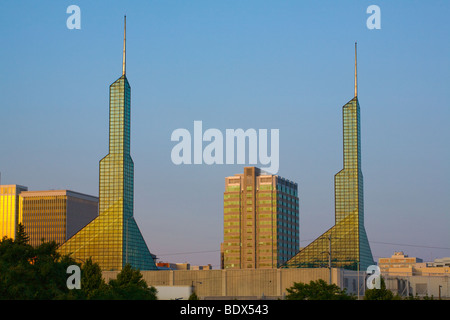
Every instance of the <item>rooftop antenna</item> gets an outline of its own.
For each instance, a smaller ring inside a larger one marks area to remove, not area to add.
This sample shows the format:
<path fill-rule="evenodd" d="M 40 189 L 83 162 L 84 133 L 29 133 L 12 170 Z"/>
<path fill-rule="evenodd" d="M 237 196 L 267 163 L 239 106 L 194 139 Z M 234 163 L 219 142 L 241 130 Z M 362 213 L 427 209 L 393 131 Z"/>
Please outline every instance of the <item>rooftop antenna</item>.
<path fill-rule="evenodd" d="M 124 31 L 123 48 L 123 75 L 127 74 L 126 73 L 126 14 L 124 17 Z"/>
<path fill-rule="evenodd" d="M 354 84 L 354 96 L 357 97 L 357 42 L 355 42 L 355 67 Z"/>

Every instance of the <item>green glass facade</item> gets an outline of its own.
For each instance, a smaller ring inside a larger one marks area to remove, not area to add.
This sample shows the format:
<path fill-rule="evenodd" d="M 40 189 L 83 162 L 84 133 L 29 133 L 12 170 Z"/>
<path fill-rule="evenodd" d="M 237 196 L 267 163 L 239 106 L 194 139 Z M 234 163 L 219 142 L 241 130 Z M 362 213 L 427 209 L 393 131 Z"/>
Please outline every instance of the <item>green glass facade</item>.
<path fill-rule="evenodd" d="M 90 258 L 99 264 L 102 270 L 121 270 L 125 264 L 129 264 L 135 268 L 142 270 L 156 270 L 157 267 L 133 216 L 133 204 L 134 164 L 130 154 L 130 97 L 131 89 L 124 71 L 124 74 L 110 86 L 109 133 L 109 154 L 100 161 L 99 184 L 99 216 L 62 245 L 58 251 L 63 254 L 69 254 L 76 259 L 84 261 Z"/>
<path fill-rule="evenodd" d="M 342 268 L 356 270 L 366 270 L 369 265 L 375 264 L 371 252 L 364 225 L 363 178 L 361 168 L 361 142 L 360 119 L 360 108 L 357 96 L 343 106 L 343 136 L 344 168 L 335 175 L 335 225 L 299 252 L 282 267 L 292 268 L 304 268 L 327 267 Z"/>

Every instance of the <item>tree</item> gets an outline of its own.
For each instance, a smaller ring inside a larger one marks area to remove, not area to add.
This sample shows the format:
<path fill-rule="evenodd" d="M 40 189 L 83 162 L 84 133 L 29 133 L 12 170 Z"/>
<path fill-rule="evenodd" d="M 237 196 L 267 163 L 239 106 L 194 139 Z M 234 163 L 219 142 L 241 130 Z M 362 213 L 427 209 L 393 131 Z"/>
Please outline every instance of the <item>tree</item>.
<path fill-rule="evenodd" d="M 23 244 L 28 244 L 29 240 L 29 236 L 27 235 L 25 231 L 25 226 L 24 228 L 23 224 L 19 223 L 18 225 L 17 234 L 15 239 L 15 243 L 25 245 Z"/>
<path fill-rule="evenodd" d="M 118 274 L 116 279 L 112 279 L 107 283 L 103 280 L 101 268 L 98 263 L 94 263 L 90 258 L 83 265 L 81 272 L 81 291 L 83 295 L 83 298 L 91 300 L 156 300 L 157 298 L 156 294 L 157 292 L 156 288 L 148 286 L 141 273 L 138 269 L 134 269 L 128 263 Z"/>
<path fill-rule="evenodd" d="M 324 280 L 320 279 L 316 281 L 312 281 L 308 284 L 302 283 L 296 283 L 291 287 L 287 289 L 288 294 L 286 297 L 287 300 L 352 300 L 357 299 L 353 296 L 347 294 L 346 289 L 342 290 L 335 284 L 327 284 Z"/>
<path fill-rule="evenodd" d="M 35 256 L 32 264 L 34 271 L 36 280 L 34 289 L 36 293 L 36 299 L 76 299 L 79 290 L 69 290 L 67 286 L 67 277 L 68 279 L 67 268 L 71 265 L 79 265 L 71 258 L 67 256 L 62 256 L 57 252 L 58 244 L 53 241 L 49 242 L 44 242 L 34 249 Z"/>
<path fill-rule="evenodd" d="M 106 284 L 103 278 L 100 266 L 89 259 L 81 266 L 81 289 L 70 290 L 67 286 L 68 275 L 67 270 L 70 265 L 80 265 L 70 256 L 62 256 L 57 252 L 58 244 L 54 242 L 43 242 L 35 248 L 28 243 L 28 237 L 23 227 L 19 225 L 16 239 L 6 238 L 0 239 L 0 299 L 17 299 L 21 300 L 38 299 L 52 300 L 57 299 L 112 299 L 157 300 L 157 290 L 153 287 L 149 287 L 138 269 L 133 269 L 128 263 L 122 270 L 115 279 Z"/>
<path fill-rule="evenodd" d="M 102 276 L 102 272 L 100 267 L 98 263 L 94 263 L 90 257 L 83 265 L 81 269 L 81 289 L 85 299 L 100 299 L 105 296 L 105 292 L 108 290 L 107 285 Z"/>
<path fill-rule="evenodd" d="M 66 285 L 67 276 L 66 271 L 69 265 L 76 264 L 73 259 L 66 257 L 62 257 L 56 252 L 57 244 L 54 242 L 44 242 L 35 248 L 28 244 L 28 237 L 22 225 L 19 225 L 16 239 L 4 238 L 0 241 L 0 299 L 18 299 L 22 300 L 33 299 L 74 299 L 78 293 L 70 292 Z"/>
<path fill-rule="evenodd" d="M 148 286 L 141 273 L 139 269 L 134 269 L 130 264 L 126 264 L 122 270 L 118 274 L 116 279 L 110 280 L 109 285 L 111 291 L 109 293 L 109 298 L 115 299 L 126 300 L 157 300 L 157 292 L 156 288 Z"/>
<path fill-rule="evenodd" d="M 0 299 L 29 299 L 33 297 L 33 292 L 27 282 L 34 281 L 34 275 L 29 261 L 33 258 L 32 247 L 27 245 L 20 245 L 12 239 L 4 237 L 0 243 Z"/>
<path fill-rule="evenodd" d="M 398 295 L 394 295 L 392 291 L 386 289 L 386 285 L 383 277 L 380 276 L 380 288 L 368 289 L 365 291 L 364 300 L 398 300 L 402 298 Z"/>
<path fill-rule="evenodd" d="M 199 299 L 195 291 L 193 291 L 189 297 L 188 300 L 199 300 Z"/>

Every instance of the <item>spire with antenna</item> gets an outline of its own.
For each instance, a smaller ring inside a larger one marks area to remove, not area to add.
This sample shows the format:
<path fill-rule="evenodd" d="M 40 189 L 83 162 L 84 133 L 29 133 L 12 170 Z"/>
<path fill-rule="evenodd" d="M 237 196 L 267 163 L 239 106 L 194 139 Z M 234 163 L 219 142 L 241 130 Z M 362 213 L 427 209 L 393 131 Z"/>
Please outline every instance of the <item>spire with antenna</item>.
<path fill-rule="evenodd" d="M 354 85 L 354 96 L 357 97 L 357 42 L 355 42 L 355 68 Z"/>
<path fill-rule="evenodd" d="M 126 14 L 124 17 L 124 31 L 123 48 L 123 75 L 127 74 L 126 73 Z"/>

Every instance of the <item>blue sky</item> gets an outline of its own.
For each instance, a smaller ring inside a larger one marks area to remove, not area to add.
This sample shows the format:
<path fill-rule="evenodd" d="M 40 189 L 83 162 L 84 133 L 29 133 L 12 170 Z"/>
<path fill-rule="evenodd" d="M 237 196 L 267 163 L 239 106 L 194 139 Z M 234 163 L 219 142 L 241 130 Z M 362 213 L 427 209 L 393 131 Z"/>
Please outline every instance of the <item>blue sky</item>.
<path fill-rule="evenodd" d="M 131 151 L 135 166 L 135 217 L 151 251 L 166 261 L 219 265 L 219 248 L 223 232 L 223 203 L 224 177 L 243 171 L 243 165 L 173 165 L 170 156 L 174 144 L 169 137 L 177 127 L 193 131 L 193 120 L 203 120 L 203 129 L 280 129 L 280 175 L 298 183 L 300 199 L 300 240 L 303 247 L 334 224 L 334 176 L 342 167 L 342 106 L 353 97 L 354 41 L 358 41 L 358 75 L 362 136 L 362 168 L 364 176 L 365 224 L 374 257 L 390 256 L 396 250 L 428 260 L 449 255 L 450 239 L 450 151 L 448 146 L 450 111 L 450 29 L 447 24 L 450 8 L 448 1 L 168 1 L 74 1 L 3 1 L 0 7 L 1 72 L 0 165 L 2 184 L 22 184 L 31 190 L 64 189 L 98 195 L 98 161 L 108 153 L 108 131 L 109 85 L 121 75 L 123 25 L 123 15 L 127 14 L 127 76 L 132 89 Z M 81 8 L 81 30 L 68 30 L 66 8 L 73 3 Z M 374 3 L 381 8 L 381 30 L 368 30 L 366 8 Z"/>

